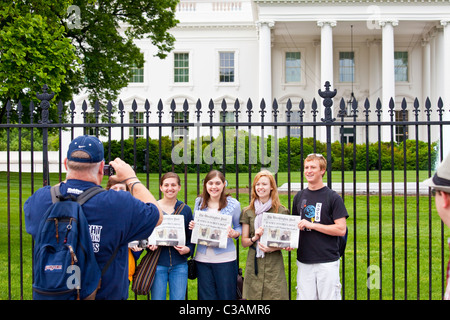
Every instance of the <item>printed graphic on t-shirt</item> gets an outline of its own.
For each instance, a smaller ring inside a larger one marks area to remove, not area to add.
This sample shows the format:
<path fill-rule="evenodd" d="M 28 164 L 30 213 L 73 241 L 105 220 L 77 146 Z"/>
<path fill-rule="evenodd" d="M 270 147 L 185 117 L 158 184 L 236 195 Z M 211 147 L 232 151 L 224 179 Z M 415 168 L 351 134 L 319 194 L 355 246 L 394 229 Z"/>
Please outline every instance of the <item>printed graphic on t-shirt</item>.
<path fill-rule="evenodd" d="M 322 203 L 316 203 L 315 214 L 314 221 L 319 222 L 320 222 L 321 214 Z"/>
<path fill-rule="evenodd" d="M 93 245 L 94 253 L 98 253 L 100 249 L 100 245 L 101 235 L 102 226 L 98 225 L 89 225 L 90 234 Z"/>
<path fill-rule="evenodd" d="M 306 218 L 313 223 L 316 222 L 320 222 L 321 218 L 321 215 L 322 203 L 318 202 L 315 206 L 313 205 L 306 205 L 305 200 L 303 204 L 302 202 L 303 215 L 305 215 L 301 218 Z"/>

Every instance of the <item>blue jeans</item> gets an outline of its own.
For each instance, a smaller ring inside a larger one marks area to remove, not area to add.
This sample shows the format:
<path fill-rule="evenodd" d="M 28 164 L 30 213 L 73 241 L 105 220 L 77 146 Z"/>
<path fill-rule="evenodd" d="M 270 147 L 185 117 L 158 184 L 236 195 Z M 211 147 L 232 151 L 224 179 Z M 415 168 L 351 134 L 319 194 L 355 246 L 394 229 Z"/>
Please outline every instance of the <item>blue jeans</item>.
<path fill-rule="evenodd" d="M 151 300 L 166 300 L 167 288 L 167 284 L 169 284 L 169 296 L 170 300 L 184 300 L 186 295 L 188 271 L 187 263 L 176 264 L 178 265 L 168 266 L 170 267 L 157 265 L 153 284 L 151 288 Z"/>
<path fill-rule="evenodd" d="M 237 288 L 237 260 L 229 262 L 221 263 L 210 263 L 196 262 L 198 285 L 198 300 L 236 300 L 237 298 L 236 292 Z"/>

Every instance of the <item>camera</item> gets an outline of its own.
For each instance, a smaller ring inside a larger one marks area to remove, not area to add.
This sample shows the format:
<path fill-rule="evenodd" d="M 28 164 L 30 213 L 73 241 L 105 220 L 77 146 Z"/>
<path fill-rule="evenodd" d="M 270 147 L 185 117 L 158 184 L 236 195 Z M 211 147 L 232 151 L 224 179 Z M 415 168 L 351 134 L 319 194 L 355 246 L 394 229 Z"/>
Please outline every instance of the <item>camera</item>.
<path fill-rule="evenodd" d="M 103 175 L 107 176 L 111 176 L 115 174 L 114 168 L 112 166 L 108 165 L 104 165 L 103 171 Z"/>
<path fill-rule="evenodd" d="M 140 240 L 139 243 L 138 247 L 141 248 L 145 249 L 148 245 L 148 239 L 142 239 L 144 240 Z"/>
<path fill-rule="evenodd" d="M 128 242 L 128 247 L 130 248 L 136 246 L 143 249 L 147 248 L 148 244 L 148 239 L 144 239 L 142 240 L 136 240 L 129 243 Z"/>

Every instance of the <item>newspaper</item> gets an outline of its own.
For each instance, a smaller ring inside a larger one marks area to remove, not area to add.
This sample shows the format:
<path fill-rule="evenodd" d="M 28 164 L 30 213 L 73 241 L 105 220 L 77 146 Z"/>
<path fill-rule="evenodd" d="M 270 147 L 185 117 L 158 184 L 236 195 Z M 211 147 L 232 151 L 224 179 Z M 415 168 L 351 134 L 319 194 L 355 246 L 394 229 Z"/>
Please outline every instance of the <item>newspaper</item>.
<path fill-rule="evenodd" d="M 212 247 L 226 248 L 227 244 L 227 230 L 228 226 L 231 226 L 232 217 L 228 215 L 224 215 L 215 213 L 210 213 L 203 211 L 195 211 L 194 219 L 195 225 L 192 231 L 191 242 Z"/>
<path fill-rule="evenodd" d="M 156 227 L 148 239 L 148 245 L 167 246 L 184 246 L 186 242 L 185 236 L 185 232 L 184 215 L 163 215 L 163 220 L 161 224 Z"/>
<path fill-rule="evenodd" d="M 269 247 L 285 248 L 288 247 L 294 248 L 298 248 L 299 238 L 299 233 L 298 224 L 301 219 L 301 216 L 281 214 L 270 213 L 264 212 L 262 219 L 262 227 L 264 228 L 264 232 L 260 240 L 261 243 Z"/>

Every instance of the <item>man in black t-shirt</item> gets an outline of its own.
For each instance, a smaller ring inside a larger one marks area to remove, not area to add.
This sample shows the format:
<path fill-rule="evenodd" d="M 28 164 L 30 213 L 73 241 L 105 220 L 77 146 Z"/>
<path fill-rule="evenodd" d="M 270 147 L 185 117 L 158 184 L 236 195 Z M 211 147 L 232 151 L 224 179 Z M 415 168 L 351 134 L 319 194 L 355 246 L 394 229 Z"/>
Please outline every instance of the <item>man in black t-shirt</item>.
<path fill-rule="evenodd" d="M 311 154 L 304 160 L 304 174 L 308 184 L 307 189 L 301 191 L 294 197 L 292 214 L 301 216 L 301 220 L 298 225 L 300 231 L 299 246 L 297 252 L 297 264 L 298 268 L 297 279 L 297 300 L 331 299 L 341 300 L 339 270 L 339 237 L 346 235 L 346 220 L 348 214 L 342 199 L 337 193 L 324 185 L 323 180 L 327 165 L 326 159 L 320 154 Z"/>

